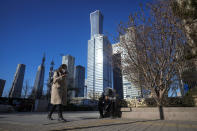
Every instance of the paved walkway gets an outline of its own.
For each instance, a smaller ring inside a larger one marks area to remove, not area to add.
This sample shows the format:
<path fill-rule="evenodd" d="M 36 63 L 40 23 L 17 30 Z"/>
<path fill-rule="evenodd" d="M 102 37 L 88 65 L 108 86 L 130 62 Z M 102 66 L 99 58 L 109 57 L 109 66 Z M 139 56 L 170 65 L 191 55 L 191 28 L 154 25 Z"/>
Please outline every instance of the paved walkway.
<path fill-rule="evenodd" d="M 0 131 L 68 131 L 66 130 L 73 131 L 79 131 L 77 130 L 84 131 L 197 131 L 197 122 L 181 121 L 169 121 L 163 120 L 165 121 L 157 120 L 142 120 L 120 119 L 122 118 L 115 119 L 111 119 L 107 118 L 103 119 L 98 119 L 99 114 L 96 112 L 67 112 L 63 114 L 65 115 L 63 116 L 70 122 L 65 122 L 63 123 L 56 120 L 50 121 L 46 119 L 47 114 L 45 113 L 16 113 L 4 114 L 0 114 Z M 57 119 L 57 114 L 54 114 L 53 118 Z"/>

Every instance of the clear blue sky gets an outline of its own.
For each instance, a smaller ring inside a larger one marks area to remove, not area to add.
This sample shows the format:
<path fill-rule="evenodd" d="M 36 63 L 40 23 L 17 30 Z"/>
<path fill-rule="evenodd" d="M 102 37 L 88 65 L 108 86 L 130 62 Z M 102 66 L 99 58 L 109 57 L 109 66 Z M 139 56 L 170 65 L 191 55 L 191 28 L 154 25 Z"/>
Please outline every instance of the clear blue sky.
<path fill-rule="evenodd" d="M 87 67 L 87 42 L 90 38 L 90 21 L 89 14 L 96 10 L 100 10 L 104 16 L 104 22 L 103 27 L 104 33 L 108 33 L 113 35 L 117 35 L 117 27 L 120 21 L 127 22 L 129 14 L 138 10 L 140 2 L 144 3 L 151 0 L 0 0 L 0 61 L 1 59 L 0 68 L 0 79 L 5 79 L 6 81 L 4 92 L 9 92 L 14 76 L 16 70 L 17 64 L 21 63 L 26 65 L 26 68 L 24 81 L 28 79 L 30 86 L 33 86 L 38 66 L 41 64 L 42 58 L 44 51 L 46 55 L 45 70 L 45 84 L 47 79 L 51 60 L 53 59 L 55 63 L 55 69 L 61 64 L 61 58 L 60 54 L 69 54 L 75 57 L 75 65 L 81 65 Z M 43 89 L 46 90 L 46 85 Z"/>

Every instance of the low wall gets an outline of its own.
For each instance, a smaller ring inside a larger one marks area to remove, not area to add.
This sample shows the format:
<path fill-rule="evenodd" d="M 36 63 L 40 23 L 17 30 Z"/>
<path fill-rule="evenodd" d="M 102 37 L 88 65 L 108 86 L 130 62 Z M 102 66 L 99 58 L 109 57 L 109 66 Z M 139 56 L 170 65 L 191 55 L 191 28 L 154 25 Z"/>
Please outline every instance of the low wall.
<path fill-rule="evenodd" d="M 48 109 L 48 101 L 46 100 L 38 100 L 38 98 L 35 102 L 34 111 L 39 112 L 44 112 L 48 110 L 47 107 Z"/>
<path fill-rule="evenodd" d="M 14 112 L 14 108 L 10 105 L 4 105 L 0 104 L 0 113 L 4 113 L 7 112 L 5 113 L 10 112 Z"/>
<path fill-rule="evenodd" d="M 197 121 L 197 107 L 165 107 L 163 108 L 164 114 L 164 119 L 167 120 L 176 120 L 193 121 Z M 141 119 L 156 120 L 160 119 L 160 117 L 159 108 L 157 107 L 150 108 L 148 107 L 146 108 L 123 108 L 121 109 L 122 113 L 122 118 L 135 119 Z"/>

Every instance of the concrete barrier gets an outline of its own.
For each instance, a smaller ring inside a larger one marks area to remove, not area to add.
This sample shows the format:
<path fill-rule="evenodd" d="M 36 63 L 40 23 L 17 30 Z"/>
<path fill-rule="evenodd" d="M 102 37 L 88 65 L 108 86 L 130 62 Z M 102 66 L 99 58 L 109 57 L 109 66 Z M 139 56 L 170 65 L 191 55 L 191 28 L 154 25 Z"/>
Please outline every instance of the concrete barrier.
<path fill-rule="evenodd" d="M 164 119 L 167 120 L 175 120 L 192 121 L 197 121 L 197 107 L 165 107 L 163 108 L 164 114 Z M 135 119 L 141 119 L 156 120 L 160 119 L 160 117 L 159 108 L 157 107 L 150 108 L 148 107 L 146 108 L 131 108 L 130 112 L 129 109 L 121 109 L 122 113 L 122 118 Z"/>
<path fill-rule="evenodd" d="M 37 99 L 35 102 L 34 111 L 39 112 L 44 112 L 48 110 L 47 108 L 48 106 L 48 101 L 46 100 L 41 100 Z"/>
<path fill-rule="evenodd" d="M 0 104 L 0 113 L 14 112 L 14 108 L 10 105 L 6 105 Z"/>

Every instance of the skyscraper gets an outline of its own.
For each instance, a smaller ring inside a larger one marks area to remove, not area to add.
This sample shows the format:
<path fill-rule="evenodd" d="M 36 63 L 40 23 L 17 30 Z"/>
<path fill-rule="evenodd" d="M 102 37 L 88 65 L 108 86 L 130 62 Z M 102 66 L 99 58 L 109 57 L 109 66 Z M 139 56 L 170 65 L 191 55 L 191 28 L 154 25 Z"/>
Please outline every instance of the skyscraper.
<path fill-rule="evenodd" d="M 120 65 L 121 67 L 121 54 L 119 53 L 115 53 L 115 55 L 114 53 L 112 57 L 113 63 L 113 88 L 115 89 L 116 93 L 120 99 L 123 99 L 123 84 L 122 75 L 122 71 Z"/>
<path fill-rule="evenodd" d="M 12 98 L 20 98 L 21 96 L 22 89 L 23 87 L 23 83 L 25 71 L 25 65 L 23 64 L 18 64 L 14 78 L 11 89 L 10 88 L 9 97 Z"/>
<path fill-rule="evenodd" d="M 119 43 L 115 43 L 117 44 L 113 44 L 112 46 L 113 54 L 113 58 L 112 56 L 113 60 L 113 86 L 120 99 L 122 99 L 125 97 L 123 96 L 127 94 L 127 93 L 124 87 L 125 87 L 124 84 L 122 72 L 121 65 L 122 67 L 122 55 L 120 50 Z"/>
<path fill-rule="evenodd" d="M 124 99 L 129 98 L 131 98 L 140 97 L 141 93 L 140 89 L 126 79 L 124 75 L 123 78 L 123 83 L 124 95 Z"/>
<path fill-rule="evenodd" d="M 6 80 L 0 79 L 0 98 L 2 96 L 5 84 Z"/>
<path fill-rule="evenodd" d="M 88 54 L 87 73 L 87 90 L 89 99 L 91 97 L 95 98 L 99 96 L 103 91 L 104 88 L 113 86 L 112 85 L 112 65 L 111 67 L 112 61 L 112 48 L 110 43 L 106 36 L 105 37 L 102 33 L 103 23 L 103 17 L 100 11 L 96 10 L 98 11 L 93 12 L 90 14 L 91 30 L 91 38 L 92 39 L 88 40 Z"/>
<path fill-rule="evenodd" d="M 42 59 L 42 63 L 41 64 L 38 68 L 35 81 L 34 84 L 34 85 L 31 96 L 33 99 L 40 99 L 42 96 L 43 89 L 44 83 L 44 78 L 45 68 L 44 64 L 45 60 L 45 54 Z"/>
<path fill-rule="evenodd" d="M 95 10 L 97 11 L 91 13 L 90 16 L 91 30 L 91 37 L 94 37 L 94 35 L 103 34 L 103 16 L 99 10 Z"/>
<path fill-rule="evenodd" d="M 77 89 L 76 96 L 77 97 L 84 97 L 84 93 L 85 79 L 85 67 L 79 65 L 75 67 L 75 88 Z"/>
<path fill-rule="evenodd" d="M 74 57 L 70 55 L 65 55 L 67 56 L 63 56 L 62 59 L 62 64 L 66 64 L 67 66 L 68 71 L 69 73 L 69 77 L 74 77 L 74 72 L 75 58 Z"/>
<path fill-rule="evenodd" d="M 67 65 L 68 73 L 67 83 L 68 85 L 67 86 L 69 91 L 68 92 L 68 93 L 70 97 L 71 98 L 75 97 L 75 91 L 73 90 L 74 88 L 74 72 L 75 58 L 74 57 L 70 55 L 65 55 L 67 56 L 63 56 L 62 59 L 62 64 L 66 64 Z"/>
<path fill-rule="evenodd" d="M 123 89 L 123 97 L 124 99 L 129 98 L 140 97 L 141 93 L 140 89 L 133 84 L 127 80 L 125 75 L 121 75 Z M 124 59 L 124 53 L 125 53 L 123 49 L 121 49 L 121 46 L 120 48 L 119 43 L 114 44 L 112 45 L 113 49 L 113 54 L 119 55 L 114 57 L 116 57 L 116 59 L 122 59 L 115 62 L 119 62 Z M 118 82 L 114 80 L 120 79 L 120 76 L 119 79 L 117 75 L 120 75 L 119 69 L 118 71 L 116 67 L 116 73 L 114 69 L 113 74 L 114 79 L 113 80 L 114 84 L 114 88 L 118 88 L 117 87 L 118 84 L 120 87 L 121 83 L 119 83 L 120 81 Z M 123 63 L 117 63 L 118 65 L 121 64 L 125 64 Z M 126 36 L 121 36 L 124 37 Z M 117 64 L 112 64 L 115 65 Z M 121 70 L 122 73 L 121 74 L 123 73 Z M 118 94 L 118 91 L 117 92 Z"/>

